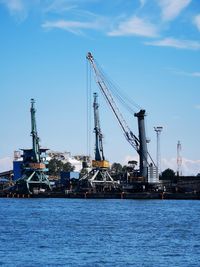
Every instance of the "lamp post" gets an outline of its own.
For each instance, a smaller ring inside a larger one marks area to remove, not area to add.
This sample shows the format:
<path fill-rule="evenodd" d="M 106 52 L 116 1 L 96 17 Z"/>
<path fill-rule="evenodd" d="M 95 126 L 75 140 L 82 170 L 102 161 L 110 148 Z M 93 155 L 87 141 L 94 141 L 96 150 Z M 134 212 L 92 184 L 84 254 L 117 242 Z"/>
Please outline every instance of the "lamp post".
<path fill-rule="evenodd" d="M 157 173 L 156 177 L 158 183 L 159 181 L 159 177 L 161 170 L 161 159 L 160 144 L 160 136 L 163 129 L 163 127 L 159 126 L 158 127 L 154 127 L 155 133 L 156 131 L 157 141 L 157 157 L 156 155 L 157 161 Z"/>

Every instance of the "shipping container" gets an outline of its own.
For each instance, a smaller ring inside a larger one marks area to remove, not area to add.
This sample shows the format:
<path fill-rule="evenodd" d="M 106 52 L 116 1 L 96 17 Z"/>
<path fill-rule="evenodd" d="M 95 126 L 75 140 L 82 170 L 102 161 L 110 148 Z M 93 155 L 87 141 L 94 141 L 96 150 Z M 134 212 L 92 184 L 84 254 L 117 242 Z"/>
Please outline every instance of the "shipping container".
<path fill-rule="evenodd" d="M 13 175 L 13 180 L 19 180 L 17 179 L 21 178 L 22 174 L 22 167 L 23 161 L 13 161 L 13 171 L 14 177 Z"/>

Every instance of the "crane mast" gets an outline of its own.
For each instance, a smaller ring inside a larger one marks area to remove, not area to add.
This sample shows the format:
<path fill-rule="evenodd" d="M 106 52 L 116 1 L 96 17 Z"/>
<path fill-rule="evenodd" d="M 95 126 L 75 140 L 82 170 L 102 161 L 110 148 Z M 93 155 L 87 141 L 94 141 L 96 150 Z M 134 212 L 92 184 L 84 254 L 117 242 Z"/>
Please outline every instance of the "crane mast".
<path fill-rule="evenodd" d="M 126 139 L 139 155 L 140 163 L 140 175 L 144 177 L 146 182 L 147 180 L 148 182 L 148 167 L 149 165 L 154 166 L 152 165 L 156 166 L 152 159 L 147 150 L 147 143 L 145 129 L 144 116 L 145 118 L 145 110 L 141 110 L 137 113 L 134 114 L 136 118 L 137 116 L 138 122 L 139 138 L 136 137 L 131 130 L 126 122 L 119 109 L 114 100 L 104 77 L 102 73 L 95 62 L 94 58 L 90 52 L 89 52 L 86 57 L 87 59 L 90 63 L 94 71 L 96 82 L 107 101 L 117 120 L 123 132 Z M 148 156 L 150 156 L 151 160 L 152 160 L 152 164 L 148 164 Z"/>
<path fill-rule="evenodd" d="M 33 162 L 38 163 L 41 161 L 40 158 L 40 152 L 39 139 L 37 131 L 36 123 L 36 119 L 35 115 L 36 111 L 35 106 L 35 100 L 33 99 L 31 99 L 31 110 L 30 108 L 31 115 L 31 131 L 32 141 L 33 157 Z"/>
<path fill-rule="evenodd" d="M 148 160 L 147 162 L 148 157 L 147 144 L 146 136 L 144 119 L 145 115 L 145 110 L 140 110 L 139 112 L 134 114 L 135 118 L 136 116 L 138 120 L 139 140 L 140 140 L 139 152 L 138 150 L 139 157 L 140 167 L 139 165 L 140 171 L 140 175 L 144 177 L 148 177 Z"/>
<path fill-rule="evenodd" d="M 98 111 L 99 105 L 97 101 L 97 97 L 98 97 L 97 93 L 94 93 L 94 101 L 93 105 L 94 111 L 94 122 L 95 128 L 94 126 L 95 138 L 95 159 L 96 161 L 100 161 L 105 160 L 103 149 L 103 136 L 101 132 L 99 116 L 99 109 Z"/>
<path fill-rule="evenodd" d="M 94 114 L 94 124 L 95 142 L 95 158 L 96 159 L 92 160 L 92 167 L 97 168 L 108 168 L 109 166 L 109 162 L 106 160 L 105 160 L 103 148 L 103 135 L 101 131 L 100 123 L 99 110 L 99 105 L 97 99 L 98 96 L 97 93 L 94 93 L 94 100 L 93 104 Z"/>

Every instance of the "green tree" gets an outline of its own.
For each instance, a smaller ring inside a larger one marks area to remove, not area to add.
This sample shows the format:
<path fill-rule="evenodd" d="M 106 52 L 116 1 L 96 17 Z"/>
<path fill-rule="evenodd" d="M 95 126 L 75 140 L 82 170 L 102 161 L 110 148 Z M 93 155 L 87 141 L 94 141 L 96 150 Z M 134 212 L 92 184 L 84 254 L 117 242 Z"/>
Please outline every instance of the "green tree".
<path fill-rule="evenodd" d="M 112 171 L 116 173 L 120 173 L 122 170 L 122 165 L 119 163 L 113 163 L 111 167 L 111 171 Z"/>
<path fill-rule="evenodd" d="M 69 172 L 74 170 L 75 167 L 73 166 L 72 165 L 70 162 L 64 163 L 60 160 L 54 158 L 50 160 L 48 165 L 49 173 L 48 171 L 49 175 L 59 176 L 57 175 L 59 175 L 61 171 Z"/>
<path fill-rule="evenodd" d="M 122 172 L 124 173 L 128 172 L 130 168 L 128 167 L 130 166 L 124 165 L 122 168 Z"/>
<path fill-rule="evenodd" d="M 171 169 L 169 168 L 165 170 L 162 172 L 161 178 L 164 180 L 173 180 L 175 177 L 175 172 Z"/>
<path fill-rule="evenodd" d="M 68 162 L 64 164 L 63 165 L 63 171 L 67 172 L 71 172 L 74 171 L 75 167 L 69 162 Z"/>
<path fill-rule="evenodd" d="M 48 170 L 49 175 L 51 175 L 58 176 L 60 172 L 61 171 L 62 171 L 63 166 L 63 162 L 57 159 L 54 159 L 54 158 L 50 160 L 48 166 L 49 172 Z"/>

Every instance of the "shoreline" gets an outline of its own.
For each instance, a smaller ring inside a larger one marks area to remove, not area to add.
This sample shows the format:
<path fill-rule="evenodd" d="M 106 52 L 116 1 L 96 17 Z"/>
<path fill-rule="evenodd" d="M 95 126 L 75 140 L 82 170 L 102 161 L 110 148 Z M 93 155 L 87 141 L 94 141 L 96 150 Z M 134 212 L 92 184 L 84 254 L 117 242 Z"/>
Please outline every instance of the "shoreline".
<path fill-rule="evenodd" d="M 75 193 L 75 192 L 71 193 L 57 192 L 48 192 L 40 194 L 32 194 L 34 195 L 29 194 L 7 193 L 1 192 L 0 194 L 0 198 L 68 198 L 89 199 L 136 199 L 157 199 L 166 200 L 170 199 L 175 200 L 200 200 L 200 193 L 185 193 L 155 192 L 144 192 L 128 193 L 124 192 L 120 193 L 88 193 L 90 192 L 83 193 L 79 192 Z"/>

